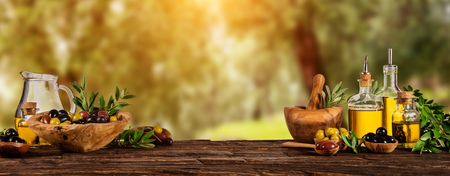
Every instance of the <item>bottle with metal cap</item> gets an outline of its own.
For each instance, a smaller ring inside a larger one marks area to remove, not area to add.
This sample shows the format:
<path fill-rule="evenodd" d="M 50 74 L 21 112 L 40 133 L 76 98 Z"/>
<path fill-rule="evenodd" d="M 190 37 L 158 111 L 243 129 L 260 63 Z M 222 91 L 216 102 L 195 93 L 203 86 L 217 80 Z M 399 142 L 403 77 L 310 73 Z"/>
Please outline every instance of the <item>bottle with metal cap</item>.
<path fill-rule="evenodd" d="M 397 92 L 397 110 L 393 113 L 392 118 L 392 122 L 393 136 L 398 140 L 398 144 L 397 148 L 413 148 L 418 140 L 420 139 L 420 116 L 419 112 L 415 109 L 415 98 L 413 98 L 413 92 L 410 91 L 406 92 Z"/>
<path fill-rule="evenodd" d="M 388 65 L 384 65 L 383 67 L 384 79 L 384 85 L 382 89 L 382 95 L 384 108 L 383 106 L 383 120 L 382 125 L 387 131 L 387 135 L 392 135 L 392 115 L 393 113 L 396 109 L 396 101 L 393 99 L 396 98 L 398 92 L 401 92 L 397 85 L 397 77 L 398 69 L 397 65 L 393 65 L 392 62 L 392 48 L 388 48 Z"/>
<path fill-rule="evenodd" d="M 382 116 L 383 104 L 382 99 L 378 96 L 372 93 L 372 83 L 371 74 L 368 70 L 368 57 L 366 55 L 364 65 L 363 72 L 360 73 L 359 86 L 359 92 L 351 97 L 350 97 L 348 101 L 349 119 L 349 129 L 353 131 L 360 140 L 365 134 L 371 132 L 375 133 L 376 129 L 382 126 Z"/>

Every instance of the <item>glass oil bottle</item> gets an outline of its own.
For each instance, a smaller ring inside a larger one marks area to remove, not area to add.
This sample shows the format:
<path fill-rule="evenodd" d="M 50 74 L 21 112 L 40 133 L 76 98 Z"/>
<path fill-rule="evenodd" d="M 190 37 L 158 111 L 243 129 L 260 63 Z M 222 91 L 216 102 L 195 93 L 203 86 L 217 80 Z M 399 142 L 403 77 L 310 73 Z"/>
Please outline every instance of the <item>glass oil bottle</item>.
<path fill-rule="evenodd" d="M 398 140 L 398 144 L 397 148 L 413 148 L 418 140 L 420 139 L 420 116 L 419 112 L 415 108 L 415 98 L 413 98 L 413 92 L 407 91 L 409 92 L 398 92 L 397 101 L 397 110 L 393 113 L 392 118 L 392 128 L 393 136 Z"/>
<path fill-rule="evenodd" d="M 382 127 L 382 116 L 383 104 L 382 99 L 378 96 L 372 93 L 372 83 L 371 74 L 368 70 L 368 57 L 366 55 L 364 65 L 363 72 L 360 73 L 359 86 L 359 93 L 356 94 L 349 98 L 348 102 L 349 118 L 349 129 L 353 131 L 360 140 L 365 134 L 371 132 L 375 132 L 377 128 Z"/>
<path fill-rule="evenodd" d="M 382 89 L 383 107 L 383 118 L 382 125 L 387 131 L 387 135 L 393 136 L 392 135 L 392 115 L 393 113 L 396 109 L 396 101 L 393 99 L 396 98 L 398 92 L 401 92 L 397 85 L 397 75 L 398 69 L 397 65 L 393 65 L 392 62 L 392 48 L 389 48 L 388 53 L 388 65 L 384 65 L 383 67 L 384 79 L 384 85 Z"/>
<path fill-rule="evenodd" d="M 24 102 L 23 104 L 21 120 L 18 121 L 17 126 L 17 131 L 19 135 L 19 137 L 23 139 L 29 144 L 33 147 L 35 147 L 39 146 L 39 139 L 34 132 L 31 131 L 27 124 L 27 120 L 32 116 L 36 114 L 36 111 L 38 111 L 38 108 L 36 108 L 36 102 Z"/>

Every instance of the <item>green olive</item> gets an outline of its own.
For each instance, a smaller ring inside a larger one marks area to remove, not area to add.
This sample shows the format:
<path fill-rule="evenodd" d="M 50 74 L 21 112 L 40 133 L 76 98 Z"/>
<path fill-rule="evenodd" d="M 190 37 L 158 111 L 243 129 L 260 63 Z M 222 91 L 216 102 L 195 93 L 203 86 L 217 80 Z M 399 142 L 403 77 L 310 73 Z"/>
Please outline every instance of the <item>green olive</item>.
<path fill-rule="evenodd" d="M 331 128 L 327 128 L 325 132 L 327 134 L 325 135 L 329 137 L 334 134 L 339 134 L 339 130 L 337 128 L 333 128 L 329 127 Z"/>
<path fill-rule="evenodd" d="M 349 132 L 342 132 L 342 134 L 344 134 L 348 139 L 349 137 Z"/>
<path fill-rule="evenodd" d="M 60 120 L 59 119 L 55 117 L 56 118 L 51 118 L 50 123 L 50 124 L 55 125 L 59 125 L 60 124 Z"/>
<path fill-rule="evenodd" d="M 318 130 L 315 135 L 315 138 L 318 139 L 322 139 L 326 136 L 325 135 L 323 130 Z"/>
<path fill-rule="evenodd" d="M 346 128 L 340 128 L 339 131 L 339 133 L 348 132 Z"/>
<path fill-rule="evenodd" d="M 339 140 L 340 139 L 338 135 L 336 134 L 332 134 L 330 138 L 332 140 Z"/>

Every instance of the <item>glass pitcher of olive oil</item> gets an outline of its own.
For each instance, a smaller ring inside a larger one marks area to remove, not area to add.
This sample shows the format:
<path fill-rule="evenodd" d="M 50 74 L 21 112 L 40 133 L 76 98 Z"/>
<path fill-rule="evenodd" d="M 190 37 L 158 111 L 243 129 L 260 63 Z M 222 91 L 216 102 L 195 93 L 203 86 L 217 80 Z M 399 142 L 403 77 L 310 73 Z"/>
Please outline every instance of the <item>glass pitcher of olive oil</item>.
<path fill-rule="evenodd" d="M 26 131 L 27 127 L 26 122 L 30 116 L 23 116 L 22 111 L 24 107 L 24 102 L 36 102 L 36 107 L 37 113 L 48 111 L 52 109 L 63 109 L 63 107 L 59 95 L 58 91 L 62 90 L 66 92 L 70 100 L 74 97 L 73 92 L 68 86 L 62 85 L 57 84 L 57 80 L 58 76 L 49 74 L 36 73 L 25 71 L 20 72 L 24 80 L 24 85 L 21 98 L 18 106 L 15 113 L 15 127 L 20 136 L 21 131 Z M 71 101 L 70 102 L 70 112 L 75 114 L 76 110 L 76 105 Z M 29 144 L 32 145 L 40 145 L 38 144 Z M 19 121 L 20 123 L 20 131 L 19 128 Z M 32 134 L 28 133 L 31 135 L 35 135 L 34 133 Z"/>

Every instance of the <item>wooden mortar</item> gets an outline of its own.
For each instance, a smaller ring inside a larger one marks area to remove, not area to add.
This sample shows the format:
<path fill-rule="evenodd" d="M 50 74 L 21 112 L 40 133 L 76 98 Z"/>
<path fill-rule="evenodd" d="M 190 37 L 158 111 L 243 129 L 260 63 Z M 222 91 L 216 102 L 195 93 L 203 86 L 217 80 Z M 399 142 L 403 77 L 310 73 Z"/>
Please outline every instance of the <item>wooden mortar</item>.
<path fill-rule="evenodd" d="M 324 130 L 329 127 L 336 128 L 340 128 L 342 120 L 342 116 L 343 110 L 341 107 L 334 107 L 323 109 L 322 94 L 322 90 L 324 85 L 325 79 L 323 75 L 317 74 L 314 78 L 314 85 L 308 106 L 306 108 L 302 106 L 284 107 L 284 113 L 286 122 L 289 131 L 294 140 L 298 142 L 305 143 L 314 143 L 315 133 L 319 130 Z"/>

